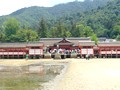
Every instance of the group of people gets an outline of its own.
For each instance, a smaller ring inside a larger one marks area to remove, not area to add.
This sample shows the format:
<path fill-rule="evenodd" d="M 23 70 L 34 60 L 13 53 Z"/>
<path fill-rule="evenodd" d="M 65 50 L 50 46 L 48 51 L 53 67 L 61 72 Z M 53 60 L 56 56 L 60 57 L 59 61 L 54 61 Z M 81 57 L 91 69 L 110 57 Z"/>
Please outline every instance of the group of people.
<path fill-rule="evenodd" d="M 80 53 L 80 49 L 72 49 L 74 50 L 63 49 L 59 48 L 59 49 L 48 50 L 45 52 L 55 55 L 53 54 L 58 53 L 62 55 L 66 55 L 77 54 L 78 55 L 79 54 L 80 56 L 81 51 Z M 88 54 L 85 55 L 86 60 L 89 60 L 90 59 L 90 55 Z"/>
<path fill-rule="evenodd" d="M 61 49 L 55 49 L 48 51 L 51 53 L 58 53 L 67 55 L 74 54 L 74 53 L 79 54 L 80 53 L 80 49 L 69 50 L 67 49 L 63 49 L 59 48 Z"/>

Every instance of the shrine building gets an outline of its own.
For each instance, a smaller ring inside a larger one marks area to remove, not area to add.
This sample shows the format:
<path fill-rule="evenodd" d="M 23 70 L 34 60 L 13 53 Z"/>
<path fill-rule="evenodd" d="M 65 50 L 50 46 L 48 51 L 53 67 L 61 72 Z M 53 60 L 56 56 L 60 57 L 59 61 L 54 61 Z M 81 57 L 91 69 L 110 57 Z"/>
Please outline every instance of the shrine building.
<path fill-rule="evenodd" d="M 95 46 L 95 42 L 94 41 L 90 41 L 92 40 L 88 37 L 89 38 L 41 38 L 40 42 L 41 40 L 43 42 L 45 47 L 49 49 L 49 51 L 51 51 L 55 49 L 59 49 L 57 48 L 65 50 L 70 51 L 70 52 L 74 50 L 77 54 L 79 57 L 85 57 L 86 54 L 88 54 L 92 56 L 93 57 L 94 56 L 94 52 L 93 47 Z"/>
<path fill-rule="evenodd" d="M 43 48 L 44 44 L 41 42 L 29 42 L 27 43 L 0 43 L 0 58 L 8 59 L 17 58 L 15 59 L 19 58 L 17 59 L 21 58 L 25 58 L 27 54 L 29 57 L 30 58 L 39 58 L 43 56 Z"/>
<path fill-rule="evenodd" d="M 89 38 L 90 37 L 84 38 L 85 37 L 81 38 L 41 38 L 39 42 L 30 42 L 12 43 L 0 43 L 0 58 L 3 59 L 13 59 L 11 58 L 19 59 L 26 58 L 26 56 L 31 59 L 35 59 L 44 58 L 44 57 L 46 53 L 47 52 L 52 55 L 52 52 L 56 50 L 59 50 L 62 55 L 64 55 L 63 54 L 67 56 L 67 58 L 72 58 L 71 56 L 74 54 L 76 54 L 76 57 L 83 58 L 85 58 L 87 54 L 88 55 L 92 58 L 96 57 L 97 58 L 120 58 L 120 41 L 108 41 L 104 38 L 100 39 L 97 45 L 94 44 L 96 43 Z"/>
<path fill-rule="evenodd" d="M 116 41 L 114 42 L 99 42 L 98 45 L 98 53 L 100 58 L 120 58 L 120 41 Z"/>

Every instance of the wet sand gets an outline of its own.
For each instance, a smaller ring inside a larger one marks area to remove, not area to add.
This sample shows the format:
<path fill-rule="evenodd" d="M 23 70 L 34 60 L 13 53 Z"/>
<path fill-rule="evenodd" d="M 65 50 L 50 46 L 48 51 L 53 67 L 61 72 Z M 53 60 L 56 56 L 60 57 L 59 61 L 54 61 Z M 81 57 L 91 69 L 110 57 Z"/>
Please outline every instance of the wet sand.
<path fill-rule="evenodd" d="M 50 60 L 46 59 L 33 59 L 35 60 L 31 59 L 27 59 L 29 60 L 23 59 L 0 59 L 0 65 L 4 65 L 13 66 L 21 66 L 33 64 L 41 62 L 52 62 L 54 60 L 52 59 L 48 59 Z"/>
<path fill-rule="evenodd" d="M 47 59 L 45 60 L 18 60 L 20 61 L 12 60 L 0 60 L 0 65 L 18 65 L 16 66 L 22 65 L 26 65 L 34 63 L 43 62 L 61 62 L 65 61 L 70 63 L 64 73 L 61 77 L 56 77 L 56 80 L 52 81 L 50 81 L 48 87 L 44 90 L 120 90 L 120 59 L 92 59 L 88 60 L 82 59 L 74 59 L 56 60 L 51 60 L 53 59 L 47 60 Z M 53 88 L 49 87 L 49 85 L 53 86 L 51 87 Z M 52 84 L 50 84 L 51 82 Z"/>
<path fill-rule="evenodd" d="M 93 59 L 88 61 L 86 60 L 72 60 L 72 61 L 67 71 L 62 79 L 54 89 L 55 90 L 120 90 L 120 59 Z"/>

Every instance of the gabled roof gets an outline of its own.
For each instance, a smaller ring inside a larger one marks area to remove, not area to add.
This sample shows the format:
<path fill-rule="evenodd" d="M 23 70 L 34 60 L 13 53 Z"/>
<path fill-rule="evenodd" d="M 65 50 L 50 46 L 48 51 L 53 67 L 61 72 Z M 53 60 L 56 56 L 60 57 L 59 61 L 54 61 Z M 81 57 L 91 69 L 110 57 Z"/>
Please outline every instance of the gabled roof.
<path fill-rule="evenodd" d="M 95 46 L 95 41 L 79 41 L 79 46 Z"/>
<path fill-rule="evenodd" d="M 43 42 L 19 42 L 17 43 L 0 43 L 0 48 L 24 48 L 30 46 L 43 46 Z"/>
<path fill-rule="evenodd" d="M 28 42 L 27 46 L 35 46 L 33 47 L 37 46 L 40 47 L 38 46 L 43 46 L 44 45 L 43 42 Z"/>
<path fill-rule="evenodd" d="M 53 46 L 54 44 L 55 43 L 60 41 L 61 40 L 63 39 L 61 38 L 42 38 L 39 40 L 43 42 L 45 46 Z"/>
<path fill-rule="evenodd" d="M 56 43 L 53 44 L 56 45 L 73 45 L 75 43 L 73 43 L 68 40 L 64 38 L 62 40 Z"/>
<path fill-rule="evenodd" d="M 73 40 L 84 41 L 90 41 L 91 40 L 90 37 L 79 37 L 75 38 L 74 37 L 70 38 L 65 38 L 69 40 Z"/>
<path fill-rule="evenodd" d="M 39 40 L 43 42 L 45 46 L 52 46 L 57 43 L 63 40 L 64 38 L 42 38 Z M 65 38 L 65 39 L 70 42 L 70 43 L 76 45 L 74 46 L 78 46 L 80 40 L 81 41 L 91 41 L 91 39 L 89 37 L 85 38 L 86 37 L 82 37 L 80 38 Z M 61 42 L 61 44 L 62 44 L 62 43 Z M 65 46 L 65 43 L 64 44 Z M 66 42 L 66 44 L 67 44 L 67 43 Z M 68 44 L 69 44 L 69 43 L 68 42 Z"/>
<path fill-rule="evenodd" d="M 80 41 L 85 41 L 83 42 L 87 41 L 91 41 L 90 37 L 85 38 L 87 37 L 81 37 L 79 38 L 66 38 L 69 40 L 73 43 L 74 43 L 75 46 L 78 46 Z"/>
<path fill-rule="evenodd" d="M 98 46 L 119 46 L 120 48 L 120 41 L 115 41 L 117 42 L 98 42 Z"/>
<path fill-rule="evenodd" d="M 19 47 L 23 48 L 27 46 L 27 43 L 0 43 L 0 48 L 16 48 L 18 47 L 21 48 Z"/>

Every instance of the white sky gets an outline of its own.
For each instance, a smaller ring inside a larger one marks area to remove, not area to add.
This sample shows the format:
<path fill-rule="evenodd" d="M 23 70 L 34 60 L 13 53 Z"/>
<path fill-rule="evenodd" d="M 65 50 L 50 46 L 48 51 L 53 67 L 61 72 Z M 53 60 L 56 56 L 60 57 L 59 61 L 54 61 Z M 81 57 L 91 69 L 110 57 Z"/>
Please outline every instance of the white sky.
<path fill-rule="evenodd" d="M 26 7 L 35 6 L 39 6 L 50 7 L 60 3 L 65 3 L 73 1 L 76 1 L 74 0 L 0 0 L 0 16 L 5 15 L 7 15 L 19 9 Z M 80 1 L 84 1 L 82 0 L 77 0 Z"/>

